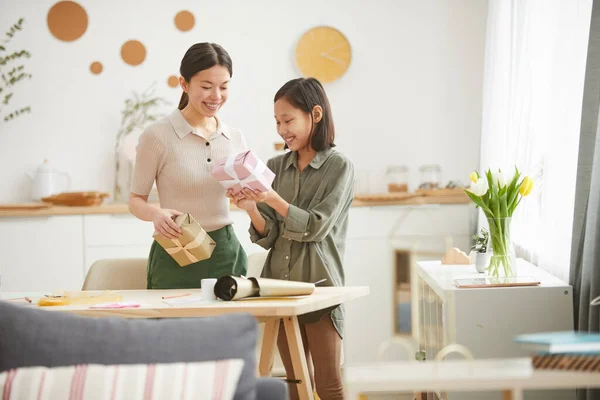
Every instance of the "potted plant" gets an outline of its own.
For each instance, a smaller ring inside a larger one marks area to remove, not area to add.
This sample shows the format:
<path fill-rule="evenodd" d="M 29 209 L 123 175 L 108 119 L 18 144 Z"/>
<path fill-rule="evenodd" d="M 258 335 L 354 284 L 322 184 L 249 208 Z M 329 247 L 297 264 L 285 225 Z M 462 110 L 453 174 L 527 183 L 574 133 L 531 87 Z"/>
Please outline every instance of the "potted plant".
<path fill-rule="evenodd" d="M 470 256 L 475 265 L 477 272 L 484 273 L 489 263 L 489 258 L 490 256 L 487 252 L 488 243 L 489 237 L 489 231 L 485 228 L 481 228 L 480 233 L 473 235 L 473 239 L 474 243 L 471 247 L 472 252 L 471 252 Z"/>
<path fill-rule="evenodd" d="M 154 84 L 153 84 L 142 93 L 133 92 L 132 97 L 125 100 L 122 114 L 121 125 L 116 137 L 115 150 L 115 175 L 114 200 L 119 201 L 126 201 L 129 193 L 128 187 L 124 191 L 121 186 L 128 186 L 130 183 L 133 165 L 135 161 L 135 149 L 139 136 L 145 127 L 163 116 L 163 114 L 157 109 L 164 105 L 170 104 L 163 98 L 154 94 Z M 123 162 L 129 167 L 125 173 L 125 178 L 121 177 L 121 169 Z"/>
<path fill-rule="evenodd" d="M 0 81 L 0 111 L 3 115 L 2 119 L 6 122 L 14 119 L 20 115 L 31 111 L 30 106 L 19 107 L 11 111 L 4 115 L 11 99 L 14 95 L 13 88 L 17 83 L 25 79 L 29 79 L 33 76 L 26 72 L 23 65 L 13 66 L 13 62 L 26 58 L 30 58 L 31 54 L 26 50 L 8 52 L 6 46 L 17 32 L 22 30 L 24 19 L 20 18 L 17 23 L 12 26 L 5 34 L 6 38 L 0 44 L 0 75 L 2 79 Z"/>

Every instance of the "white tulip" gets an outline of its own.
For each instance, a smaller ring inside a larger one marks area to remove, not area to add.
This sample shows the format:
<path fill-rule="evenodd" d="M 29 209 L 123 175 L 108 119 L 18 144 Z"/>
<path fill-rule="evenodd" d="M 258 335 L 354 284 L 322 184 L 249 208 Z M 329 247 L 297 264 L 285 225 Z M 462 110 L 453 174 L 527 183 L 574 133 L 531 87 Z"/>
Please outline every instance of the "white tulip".
<path fill-rule="evenodd" d="M 488 188 L 487 180 L 484 178 L 480 178 L 476 181 L 478 182 L 471 183 L 470 188 L 470 192 L 478 196 L 483 196 L 487 192 Z"/>
<path fill-rule="evenodd" d="M 497 171 L 493 171 L 491 172 L 492 176 L 492 179 L 493 183 L 497 185 L 499 189 L 500 189 L 506 186 L 506 180 L 503 173 L 498 169 Z"/>

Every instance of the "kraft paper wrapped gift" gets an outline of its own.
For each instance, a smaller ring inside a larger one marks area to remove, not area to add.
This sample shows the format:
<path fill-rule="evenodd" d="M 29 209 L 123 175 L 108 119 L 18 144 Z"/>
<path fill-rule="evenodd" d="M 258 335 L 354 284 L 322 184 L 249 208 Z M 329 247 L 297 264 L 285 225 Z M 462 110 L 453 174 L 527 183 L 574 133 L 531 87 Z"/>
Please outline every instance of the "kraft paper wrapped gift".
<path fill-rule="evenodd" d="M 215 248 L 216 244 L 208 234 L 190 214 L 181 214 L 175 218 L 175 223 L 182 229 L 182 235 L 176 239 L 169 239 L 155 232 L 153 237 L 175 260 L 178 264 L 182 267 L 210 258 Z"/>
<path fill-rule="evenodd" d="M 275 175 L 261 160 L 256 157 L 252 151 L 246 151 L 244 152 L 232 155 L 227 158 L 221 159 L 216 162 L 211 173 L 214 178 L 218 180 L 225 189 L 231 188 L 234 194 L 247 187 L 260 192 L 266 192 L 270 190 Z"/>

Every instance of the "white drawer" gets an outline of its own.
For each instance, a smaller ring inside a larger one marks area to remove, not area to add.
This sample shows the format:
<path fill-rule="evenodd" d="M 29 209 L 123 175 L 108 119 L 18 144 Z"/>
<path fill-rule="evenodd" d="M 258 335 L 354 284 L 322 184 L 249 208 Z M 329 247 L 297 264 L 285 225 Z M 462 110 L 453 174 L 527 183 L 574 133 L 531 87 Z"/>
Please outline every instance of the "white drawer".
<path fill-rule="evenodd" d="M 391 239 L 391 247 L 397 250 L 414 251 L 420 259 L 429 260 L 433 260 L 440 259 L 445 253 L 448 248 L 457 247 L 468 254 L 470 250 L 470 236 L 449 235 L 447 236 L 426 236 L 414 237 L 416 236 L 396 237 Z"/>
<path fill-rule="evenodd" d="M 423 205 L 408 207 L 397 206 L 381 207 L 372 207 L 371 209 L 369 225 L 379 230 L 381 235 L 386 237 L 427 236 L 470 235 L 474 221 L 475 214 L 471 205 Z"/>
<path fill-rule="evenodd" d="M 347 239 L 373 238 L 386 236 L 377 230 L 377 227 L 371 225 L 370 220 L 370 213 L 371 207 L 351 207 L 349 214 L 349 219 L 347 233 Z"/>
<path fill-rule="evenodd" d="M 82 266 L 84 258 L 82 235 L 82 219 L 80 215 L 71 216 L 47 216 L 4 218 L 0 218 L 0 255 L 1 291 L 42 291 L 65 290 L 79 290 L 83 282 L 83 270 Z"/>
<path fill-rule="evenodd" d="M 261 252 L 265 250 L 262 247 L 251 242 L 249 231 L 249 228 L 251 221 L 249 217 L 245 211 L 239 210 L 232 210 L 231 215 L 233 222 L 232 226 L 237 237 L 240 243 L 248 255 L 257 252 Z"/>
<path fill-rule="evenodd" d="M 127 214 L 116 214 L 114 215 L 84 215 L 84 237 L 86 247 L 93 246 L 115 246 L 138 245 L 150 245 L 153 241 L 152 236 L 155 231 L 151 222 L 142 221 L 131 215 Z"/>
<path fill-rule="evenodd" d="M 476 214 L 472 205 L 437 205 L 389 206 L 356 207 L 351 209 L 349 218 L 348 239 L 369 238 L 425 237 L 441 236 L 470 235 L 473 228 Z"/>

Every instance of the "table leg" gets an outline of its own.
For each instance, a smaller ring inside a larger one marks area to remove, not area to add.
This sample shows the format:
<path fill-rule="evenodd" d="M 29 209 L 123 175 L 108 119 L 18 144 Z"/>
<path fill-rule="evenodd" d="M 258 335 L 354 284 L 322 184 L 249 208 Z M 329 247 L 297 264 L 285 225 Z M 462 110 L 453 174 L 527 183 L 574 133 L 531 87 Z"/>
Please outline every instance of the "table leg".
<path fill-rule="evenodd" d="M 515 389 L 512 390 L 512 400 L 523 400 L 524 398 L 523 391 L 524 390 L 515 388 Z"/>
<path fill-rule="evenodd" d="M 304 352 L 303 344 L 297 317 L 287 317 L 283 319 L 286 336 L 290 353 L 295 379 L 301 380 L 297 387 L 300 400 L 313 400 L 314 396 L 312 391 L 311 384 Z"/>
<path fill-rule="evenodd" d="M 262 343 L 259 366 L 259 374 L 263 377 L 267 377 L 271 375 L 275 349 L 277 342 L 278 335 L 281 319 L 268 319 L 265 324 Z"/>
<path fill-rule="evenodd" d="M 502 393 L 502 400 L 523 400 L 523 393 L 522 389 L 515 388 L 511 390 L 504 390 Z"/>

